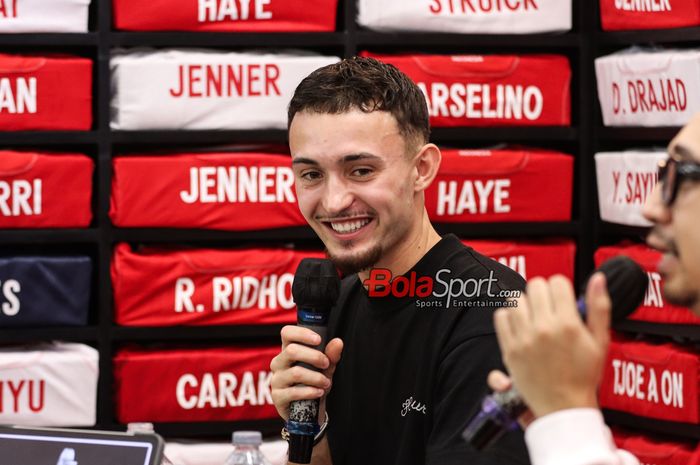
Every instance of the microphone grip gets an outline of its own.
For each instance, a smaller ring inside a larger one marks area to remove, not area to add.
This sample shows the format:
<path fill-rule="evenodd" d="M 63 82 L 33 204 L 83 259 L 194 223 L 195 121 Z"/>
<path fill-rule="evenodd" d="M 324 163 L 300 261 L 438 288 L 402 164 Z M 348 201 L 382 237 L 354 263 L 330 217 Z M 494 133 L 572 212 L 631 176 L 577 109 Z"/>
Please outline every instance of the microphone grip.
<path fill-rule="evenodd" d="M 319 430 L 318 420 L 320 403 L 320 399 L 306 399 L 302 400 L 291 401 L 289 408 L 289 420 L 287 423 L 287 428 L 290 434 L 289 461 L 297 463 L 310 463 L 314 438 Z M 328 328 L 324 325 L 303 324 L 299 323 L 298 326 L 307 328 L 315 332 L 321 336 L 321 343 L 313 347 L 321 352 L 325 352 Z M 312 365 L 302 362 L 294 364 L 318 372 L 323 371 Z"/>
<path fill-rule="evenodd" d="M 488 448 L 496 442 L 507 432 L 519 428 L 517 418 L 525 412 L 528 408 L 515 386 L 505 391 L 492 393 L 484 398 L 479 413 L 473 417 L 461 436 L 476 449 L 481 450 Z"/>

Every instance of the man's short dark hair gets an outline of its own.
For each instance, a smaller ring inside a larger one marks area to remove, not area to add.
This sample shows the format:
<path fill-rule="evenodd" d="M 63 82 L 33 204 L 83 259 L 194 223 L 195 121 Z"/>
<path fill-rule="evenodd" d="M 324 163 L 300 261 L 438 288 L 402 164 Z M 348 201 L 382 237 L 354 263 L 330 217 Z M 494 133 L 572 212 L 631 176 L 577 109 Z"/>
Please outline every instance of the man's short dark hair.
<path fill-rule="evenodd" d="M 428 142 L 430 133 L 428 109 L 424 95 L 418 86 L 407 76 L 393 65 L 384 63 L 370 57 L 353 57 L 340 62 L 319 68 L 306 77 L 297 87 L 288 108 L 288 129 L 296 113 L 303 111 L 331 114 L 339 114 L 356 108 L 364 112 L 385 111 L 393 115 L 397 122 L 401 134 L 409 146 L 409 140 L 413 139 L 421 145 Z"/>

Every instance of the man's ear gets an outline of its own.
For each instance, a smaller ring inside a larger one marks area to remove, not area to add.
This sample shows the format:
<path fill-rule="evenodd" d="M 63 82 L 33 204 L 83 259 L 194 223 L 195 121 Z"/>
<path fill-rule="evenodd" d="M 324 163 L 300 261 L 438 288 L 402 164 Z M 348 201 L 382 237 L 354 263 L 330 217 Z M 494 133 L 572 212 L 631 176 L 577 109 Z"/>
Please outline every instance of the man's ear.
<path fill-rule="evenodd" d="M 423 146 L 415 157 L 414 162 L 417 175 L 414 185 L 414 192 L 420 192 L 426 190 L 432 183 L 439 169 L 441 161 L 441 153 L 439 149 L 435 144 L 430 143 Z"/>

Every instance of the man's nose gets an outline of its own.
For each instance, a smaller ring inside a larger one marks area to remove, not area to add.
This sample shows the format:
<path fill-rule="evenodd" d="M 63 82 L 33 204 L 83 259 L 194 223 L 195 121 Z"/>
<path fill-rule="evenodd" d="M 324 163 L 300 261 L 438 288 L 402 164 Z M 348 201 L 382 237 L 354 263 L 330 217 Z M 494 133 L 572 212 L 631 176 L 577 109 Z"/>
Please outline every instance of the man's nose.
<path fill-rule="evenodd" d="M 353 202 L 354 196 L 344 181 L 335 176 L 330 176 L 326 184 L 322 202 L 323 207 L 326 213 L 330 216 L 336 215 L 349 208 Z"/>
<path fill-rule="evenodd" d="M 670 208 L 666 206 L 662 199 L 661 189 L 661 185 L 659 182 L 655 187 L 652 192 L 647 198 L 642 210 L 643 216 L 648 220 L 655 224 L 665 224 L 671 222 L 671 213 Z"/>

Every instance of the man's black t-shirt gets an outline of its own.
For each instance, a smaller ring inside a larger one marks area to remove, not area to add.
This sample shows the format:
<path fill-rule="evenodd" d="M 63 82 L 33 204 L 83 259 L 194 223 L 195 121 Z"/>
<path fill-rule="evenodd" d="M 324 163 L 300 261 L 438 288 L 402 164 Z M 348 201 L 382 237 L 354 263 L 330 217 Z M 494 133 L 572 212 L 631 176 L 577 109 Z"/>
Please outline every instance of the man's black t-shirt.
<path fill-rule="evenodd" d="M 343 279 L 338 306 L 332 311 L 329 331 L 330 337 L 340 337 L 344 342 L 342 357 L 334 374 L 332 388 L 327 400 L 329 419 L 328 438 L 334 465 L 424 465 L 527 464 L 528 460 L 522 432 L 508 433 L 495 447 L 480 453 L 471 448 L 460 435 L 488 389 L 485 379 L 493 368 L 503 369 L 492 320 L 495 307 L 466 306 L 467 302 L 485 301 L 486 283 L 481 288 L 482 297 L 457 297 L 447 308 L 446 297 L 370 297 L 356 274 Z M 525 282 L 517 273 L 465 246 L 453 235 L 446 235 L 411 269 L 420 277 L 435 277 L 439 269 L 450 270 L 439 275 L 444 283 L 456 278 L 476 280 L 493 277 L 492 294 L 505 290 L 522 290 Z M 465 284 L 466 294 L 476 287 L 475 280 Z M 444 288 L 436 283 L 434 291 L 439 294 Z"/>

